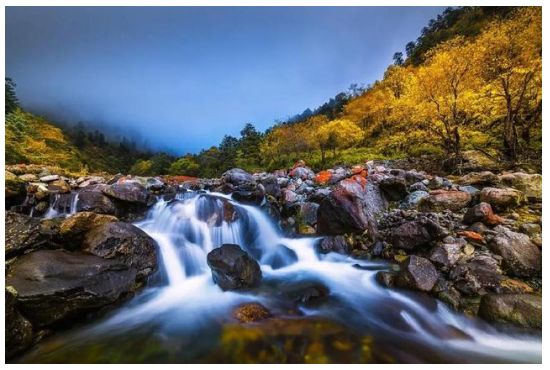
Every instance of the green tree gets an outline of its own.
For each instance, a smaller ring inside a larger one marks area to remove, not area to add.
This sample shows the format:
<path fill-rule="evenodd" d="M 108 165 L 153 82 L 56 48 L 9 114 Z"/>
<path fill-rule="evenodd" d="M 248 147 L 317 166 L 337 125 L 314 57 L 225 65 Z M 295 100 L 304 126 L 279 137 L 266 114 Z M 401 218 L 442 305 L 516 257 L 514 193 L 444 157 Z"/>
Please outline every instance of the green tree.
<path fill-rule="evenodd" d="M 19 108 L 19 102 L 15 92 L 15 89 L 16 85 L 11 78 L 5 78 L 5 114 L 8 114 L 14 111 L 18 108 Z"/>

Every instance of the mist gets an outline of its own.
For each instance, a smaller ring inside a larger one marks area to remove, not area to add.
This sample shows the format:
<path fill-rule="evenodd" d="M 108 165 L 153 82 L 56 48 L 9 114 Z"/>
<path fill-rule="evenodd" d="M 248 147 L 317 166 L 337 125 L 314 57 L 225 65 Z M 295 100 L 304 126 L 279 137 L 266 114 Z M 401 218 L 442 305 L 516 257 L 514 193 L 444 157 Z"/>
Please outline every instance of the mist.
<path fill-rule="evenodd" d="M 268 7 L 258 8 L 153 7 L 141 8 L 97 7 L 6 7 L 6 74 L 17 83 L 17 94 L 23 108 L 65 124 L 81 122 L 99 128 L 111 137 L 125 136 L 144 146 L 177 154 L 196 152 L 217 144 L 225 134 L 237 136 L 246 122 L 252 122 L 262 132 L 277 120 L 283 120 L 308 108 L 315 108 L 354 83 L 369 83 L 381 78 L 395 51 L 403 51 L 405 44 L 416 38 L 427 21 L 442 11 L 443 7 L 421 7 L 409 8 L 387 7 L 335 8 Z"/>

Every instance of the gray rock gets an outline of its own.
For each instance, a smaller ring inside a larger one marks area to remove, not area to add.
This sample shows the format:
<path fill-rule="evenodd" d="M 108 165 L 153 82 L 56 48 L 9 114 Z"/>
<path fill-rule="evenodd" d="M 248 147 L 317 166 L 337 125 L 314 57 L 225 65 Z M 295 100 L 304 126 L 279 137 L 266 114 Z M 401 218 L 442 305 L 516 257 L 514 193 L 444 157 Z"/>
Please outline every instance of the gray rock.
<path fill-rule="evenodd" d="M 395 282 L 397 286 L 412 289 L 423 291 L 430 291 L 434 286 L 438 279 L 438 274 L 436 269 L 430 261 L 424 258 L 412 255 L 411 254 L 404 262 L 400 264 L 400 271 L 397 275 Z"/>
<path fill-rule="evenodd" d="M 514 232 L 503 226 L 498 226 L 493 229 L 497 234 L 488 245 L 491 251 L 503 257 L 503 264 L 508 274 L 519 277 L 526 277 L 539 276 L 542 269 L 542 255 L 539 249 L 530 239 L 527 235 Z"/>
<path fill-rule="evenodd" d="M 254 287 L 260 284 L 262 278 L 262 274 L 258 262 L 253 259 L 247 252 L 241 249 L 238 245 L 230 244 L 225 244 L 220 247 L 213 250 L 207 255 L 207 263 L 211 269 L 214 282 L 223 290 L 234 290 Z"/>
<path fill-rule="evenodd" d="M 542 297 L 537 295 L 523 294 L 487 294 L 481 298 L 479 310 L 479 316 L 489 321 L 497 323 L 505 323 L 517 325 L 522 327 L 531 328 L 542 329 Z"/>

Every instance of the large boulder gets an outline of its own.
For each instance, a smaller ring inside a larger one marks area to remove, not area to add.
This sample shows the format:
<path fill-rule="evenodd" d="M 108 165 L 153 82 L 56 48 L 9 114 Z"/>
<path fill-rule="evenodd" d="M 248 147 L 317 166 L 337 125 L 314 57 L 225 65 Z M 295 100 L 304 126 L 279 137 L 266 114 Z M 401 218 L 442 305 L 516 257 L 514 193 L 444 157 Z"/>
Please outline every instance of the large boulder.
<path fill-rule="evenodd" d="M 260 284 L 262 278 L 262 274 L 258 262 L 251 257 L 247 252 L 241 249 L 238 245 L 232 244 L 223 244 L 222 246 L 211 251 L 207 256 L 207 263 L 211 269 L 214 282 L 223 290 L 234 290 L 254 287 Z"/>
<path fill-rule="evenodd" d="M 484 171 L 480 172 L 471 172 L 459 178 L 457 182 L 462 185 L 486 186 L 491 186 L 497 184 L 499 180 L 497 176 L 493 173 L 489 171 Z"/>
<path fill-rule="evenodd" d="M 388 200 L 393 201 L 397 201 L 401 200 L 406 197 L 408 193 L 407 186 L 406 182 L 404 178 L 395 176 L 391 176 L 383 179 L 379 182 L 379 186 Z"/>
<path fill-rule="evenodd" d="M 6 358 L 8 359 L 22 352 L 32 345 L 33 331 L 32 325 L 26 318 L 22 316 L 17 307 L 17 293 L 13 287 L 7 286 L 5 290 L 5 322 Z"/>
<path fill-rule="evenodd" d="M 542 175 L 538 174 L 529 174 L 521 172 L 516 172 L 514 173 L 509 173 L 503 174 L 498 178 L 504 185 L 512 187 L 522 192 L 527 197 L 529 201 L 536 202 L 542 202 Z"/>
<path fill-rule="evenodd" d="M 498 188 L 486 187 L 481 190 L 480 195 L 480 201 L 488 203 L 497 210 L 503 210 L 509 208 L 514 208 L 519 206 L 524 203 L 525 199 L 525 195 L 521 191 L 511 188 Z"/>
<path fill-rule="evenodd" d="M 118 261 L 135 270 L 139 279 L 143 279 L 156 270 L 157 264 L 157 249 L 155 241 L 142 230 L 131 224 L 123 222 L 109 222 L 96 227 L 86 233 L 82 246 L 82 251 L 107 259 L 112 259 Z"/>
<path fill-rule="evenodd" d="M 433 191 L 429 196 L 422 199 L 419 203 L 419 209 L 425 212 L 450 210 L 451 211 L 458 211 L 467 206 L 473 198 L 469 193 L 461 191 Z"/>
<path fill-rule="evenodd" d="M 463 218 L 463 223 L 470 225 L 478 222 L 482 222 L 487 225 L 497 225 L 503 223 L 504 219 L 495 214 L 494 213 L 492 208 L 489 203 L 482 202 L 468 209 Z"/>
<path fill-rule="evenodd" d="M 433 241 L 439 240 L 443 238 L 447 235 L 447 231 L 436 222 L 426 217 L 419 217 L 417 220 L 405 222 L 390 231 L 389 240 L 393 247 L 392 248 L 410 250 L 425 245 Z"/>
<path fill-rule="evenodd" d="M 16 205 L 22 203 L 25 198 L 26 193 L 25 186 L 25 181 L 19 178 L 14 174 L 8 171 L 5 171 L 5 190 L 6 206 Z"/>
<path fill-rule="evenodd" d="M 144 206 L 148 205 L 150 201 L 150 197 L 148 192 L 146 188 L 137 181 L 128 180 L 122 181 L 120 179 L 117 183 L 103 187 L 102 192 L 106 195 L 114 199 L 130 203 L 132 203 Z"/>
<path fill-rule="evenodd" d="M 116 207 L 114 201 L 103 193 L 103 189 L 107 187 L 107 185 L 99 184 L 89 186 L 82 189 L 78 193 L 78 200 L 76 206 L 77 213 L 78 212 L 88 211 L 103 214 L 116 214 Z"/>
<path fill-rule="evenodd" d="M 43 250 L 30 253 L 18 258 L 10 268 L 6 281 L 6 286 L 12 286 L 17 295 L 17 303 L 23 315 L 36 327 L 44 327 L 67 320 L 80 319 L 88 312 L 92 312 L 103 306 L 116 302 L 132 290 L 135 284 L 136 271 L 115 260 L 108 260 L 95 256 L 61 250 Z"/>
<path fill-rule="evenodd" d="M 18 213 L 10 211 L 6 211 L 5 228 L 5 254 L 6 258 L 10 258 L 14 256 L 22 254 L 30 250 L 44 248 L 47 244 L 49 240 L 49 236 L 43 232 L 42 223 L 40 219 L 31 217 Z"/>
<path fill-rule="evenodd" d="M 411 255 L 404 260 L 400 265 L 400 270 L 396 278 L 395 282 L 397 286 L 405 288 L 423 291 L 430 291 L 438 280 L 438 274 L 436 269 L 430 261 L 424 258 L 413 255 Z"/>
<path fill-rule="evenodd" d="M 542 329 L 542 297 L 537 295 L 523 294 L 487 294 L 481 298 L 479 310 L 479 316 L 489 321 L 497 323 L 505 323 L 517 325 L 522 327 L 531 328 Z"/>
<path fill-rule="evenodd" d="M 478 255 L 467 261 L 458 264 L 450 271 L 449 278 L 453 281 L 456 288 L 463 293 L 469 295 L 475 295 L 496 290 L 500 285 L 502 279 L 502 275 L 497 261 L 489 255 Z"/>
<path fill-rule="evenodd" d="M 324 254 L 333 252 L 348 255 L 351 253 L 353 247 L 343 235 L 338 235 L 336 236 L 331 236 L 325 237 L 319 241 L 316 245 L 316 249 L 318 253 Z"/>
<path fill-rule="evenodd" d="M 70 193 L 71 191 L 71 187 L 65 180 L 61 179 L 50 182 L 49 182 L 47 186 L 49 191 L 53 193 L 59 193 L 63 194 Z"/>
<path fill-rule="evenodd" d="M 376 217 L 386 209 L 387 205 L 386 201 L 383 197 L 379 188 L 374 182 L 369 182 L 364 178 L 357 175 L 340 182 L 329 195 L 321 200 L 317 216 L 317 233 L 325 235 L 336 235 L 350 232 L 361 233 L 367 230 L 373 236 L 377 234 L 377 224 Z"/>
<path fill-rule="evenodd" d="M 71 242 L 75 247 L 79 247 L 84 238 L 86 232 L 94 228 L 110 222 L 117 222 L 118 220 L 115 216 L 109 215 L 99 214 L 91 212 L 78 212 L 63 220 L 59 227 L 60 235 L 63 239 Z"/>
<path fill-rule="evenodd" d="M 231 184 L 237 186 L 249 183 L 254 182 L 254 177 L 247 172 L 239 168 L 233 168 L 223 173 L 221 177 L 222 183 L 227 184 Z"/>
<path fill-rule="evenodd" d="M 315 178 L 315 174 L 309 167 L 305 166 L 305 162 L 301 161 L 300 161 L 295 164 L 293 168 L 289 173 L 289 177 L 297 179 L 306 180 L 314 180 Z"/>
<path fill-rule="evenodd" d="M 514 232 L 503 226 L 498 226 L 494 228 L 496 234 L 489 244 L 491 251 L 503 257 L 503 261 L 504 267 L 509 275 L 520 277 L 530 277 L 540 275 L 542 267 L 542 256 L 539 249 L 530 239 L 527 235 Z"/>

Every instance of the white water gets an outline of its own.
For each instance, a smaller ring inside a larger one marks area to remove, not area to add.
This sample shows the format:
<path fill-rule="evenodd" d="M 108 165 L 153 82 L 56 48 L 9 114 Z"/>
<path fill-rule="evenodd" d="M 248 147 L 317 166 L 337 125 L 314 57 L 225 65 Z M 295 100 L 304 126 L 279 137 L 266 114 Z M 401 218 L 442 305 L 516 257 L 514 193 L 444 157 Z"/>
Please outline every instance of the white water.
<path fill-rule="evenodd" d="M 69 194 L 52 194 L 50 197 L 50 206 L 42 218 L 49 219 L 62 216 L 68 216 L 73 214 L 77 212 L 78 196 L 78 192 L 72 192 Z M 32 217 L 35 211 L 34 206 L 31 209 L 30 216 Z"/>
<path fill-rule="evenodd" d="M 342 322 L 352 328 L 366 332 L 405 353 L 408 359 L 416 359 L 418 348 L 429 350 L 452 362 L 506 361 L 523 362 L 541 362 L 541 338 L 518 333 L 502 332 L 478 319 L 471 319 L 453 311 L 440 302 L 422 294 L 382 288 L 375 280 L 376 271 L 355 268 L 354 263 L 373 268 L 382 265 L 336 254 L 318 255 L 314 248 L 316 238 L 291 239 L 283 237 L 267 216 L 258 208 L 238 204 L 225 195 L 214 193 L 206 194 L 189 193 L 179 196 L 173 201 L 159 200 L 151 210 L 145 220 L 136 224 L 157 241 L 161 253 L 160 273 L 166 278 L 161 288 L 152 288 L 143 298 L 121 310 L 100 324 L 89 329 L 83 337 L 116 332 L 131 335 L 131 330 L 154 323 L 164 332 L 191 333 L 200 341 L 202 330 L 219 321 L 219 316 L 228 316 L 235 306 L 243 302 L 257 301 L 270 308 L 277 300 L 261 289 L 249 292 L 223 292 L 213 283 L 206 259 L 208 252 L 224 243 L 237 243 L 261 263 L 264 284 L 272 283 L 281 288 L 300 281 L 318 281 L 330 290 L 330 303 L 314 308 L 302 307 L 302 312 L 308 315 L 319 315 Z M 232 203 L 239 217 L 234 222 L 226 222 L 223 217 L 224 202 Z M 464 336 L 452 335 L 458 331 Z"/>

